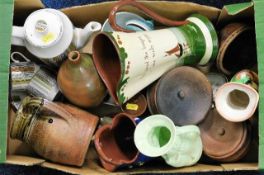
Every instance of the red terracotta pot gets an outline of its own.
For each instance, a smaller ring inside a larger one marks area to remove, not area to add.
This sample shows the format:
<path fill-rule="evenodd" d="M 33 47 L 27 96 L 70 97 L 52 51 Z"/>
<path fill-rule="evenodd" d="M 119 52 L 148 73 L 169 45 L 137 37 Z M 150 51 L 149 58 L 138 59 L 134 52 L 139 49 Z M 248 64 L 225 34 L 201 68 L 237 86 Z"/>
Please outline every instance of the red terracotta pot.
<path fill-rule="evenodd" d="M 128 165 L 133 163 L 137 160 L 139 153 L 134 143 L 133 137 L 135 128 L 136 128 L 136 124 L 133 118 L 123 113 L 120 113 L 113 118 L 112 124 L 108 124 L 103 126 L 96 131 L 94 143 L 95 143 L 96 149 L 99 155 L 100 160 L 104 168 L 109 171 L 114 171 L 119 167 L 123 165 Z"/>

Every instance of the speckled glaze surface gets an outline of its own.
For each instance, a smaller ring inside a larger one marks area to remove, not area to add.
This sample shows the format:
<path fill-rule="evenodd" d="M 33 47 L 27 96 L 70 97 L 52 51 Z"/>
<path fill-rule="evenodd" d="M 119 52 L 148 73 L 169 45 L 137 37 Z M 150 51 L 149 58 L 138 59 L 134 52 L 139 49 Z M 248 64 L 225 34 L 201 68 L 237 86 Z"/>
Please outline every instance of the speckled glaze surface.
<path fill-rule="evenodd" d="M 216 109 L 212 109 L 208 114 L 206 118 L 203 122 L 199 124 L 199 128 L 200 128 L 204 154 L 208 157 L 216 161 L 223 162 L 234 162 L 239 160 L 243 158 L 246 154 L 249 148 L 251 141 L 251 129 L 249 124 L 245 122 L 238 122 L 236 123 L 225 120 L 222 116 L 220 116 Z"/>
<path fill-rule="evenodd" d="M 81 166 L 83 164 L 89 145 L 98 122 L 98 117 L 87 112 L 66 104 L 50 102 L 44 99 L 35 97 L 26 97 L 22 102 L 22 104 L 18 110 L 10 134 L 12 139 L 13 138 L 19 139 L 32 146 L 36 153 L 48 160 L 59 163 L 68 165 Z"/>
<path fill-rule="evenodd" d="M 160 80 L 148 89 L 147 96 L 148 106 L 152 114 L 163 114 L 167 116 L 172 119 L 175 125 L 180 126 L 200 123 L 204 119 L 212 104 L 212 97 L 213 97 L 211 84 L 208 80 L 205 75 L 198 70 L 194 68 L 186 66 L 182 66 L 173 69 L 162 76 Z"/>
<path fill-rule="evenodd" d="M 220 31 L 219 38 L 220 45 L 218 55 L 216 61 L 217 68 L 223 73 L 227 75 L 232 75 L 237 72 L 243 69 L 249 69 L 257 64 L 256 45 L 254 28 L 244 23 L 231 23 L 227 25 Z"/>
<path fill-rule="evenodd" d="M 99 105 L 103 100 L 106 94 L 106 90 L 105 86 L 101 80 L 93 63 L 93 61 L 90 55 L 77 52 L 79 51 L 73 51 L 69 53 L 68 58 L 61 66 L 58 73 L 57 79 L 58 85 L 62 93 L 74 104 L 81 107 L 93 107 Z"/>

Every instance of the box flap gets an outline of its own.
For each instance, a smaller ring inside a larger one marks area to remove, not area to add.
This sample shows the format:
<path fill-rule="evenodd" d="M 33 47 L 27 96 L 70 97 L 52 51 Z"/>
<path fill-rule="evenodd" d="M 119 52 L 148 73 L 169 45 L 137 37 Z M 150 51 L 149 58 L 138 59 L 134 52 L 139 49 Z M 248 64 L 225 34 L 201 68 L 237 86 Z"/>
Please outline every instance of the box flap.
<path fill-rule="evenodd" d="M 24 156 L 18 156 L 12 155 L 8 155 L 7 157 L 7 161 L 6 159 L 5 163 L 19 165 L 29 166 L 38 165 L 46 161 L 43 159 L 35 158 Z"/>
<path fill-rule="evenodd" d="M 13 0 L 1 0 L 0 3 L 0 38 L 1 40 L 0 49 L 0 97 L 1 95 L 0 102 L 0 153 L 0 162 L 4 162 L 6 158 L 7 141 L 8 117 L 8 96 L 9 74 L 9 59 L 11 43 L 11 29 L 13 18 Z"/>
<path fill-rule="evenodd" d="M 264 45 L 264 22 L 263 18 L 264 14 L 264 1 L 262 0 L 255 0 L 255 8 L 254 6 L 255 12 L 255 18 L 256 38 L 257 46 L 258 66 L 258 74 L 260 75 L 264 75 L 264 49 L 263 51 Z M 260 97 L 259 102 L 259 168 L 264 171 L 264 76 L 259 76 L 259 93 Z"/>
<path fill-rule="evenodd" d="M 258 163 L 228 163 L 226 164 L 221 164 L 221 166 L 225 169 L 223 170 L 231 171 L 246 170 L 256 170 L 260 169 L 258 167 Z"/>
<path fill-rule="evenodd" d="M 162 16 L 172 19 L 183 20 L 189 16 L 194 13 L 199 13 L 209 17 L 212 21 L 216 21 L 220 12 L 220 10 L 216 8 L 185 2 L 174 2 L 166 1 L 166 3 L 163 1 L 139 1 L 159 14 L 162 14 Z M 104 22 L 107 18 L 110 11 L 116 2 L 106 2 L 82 6 L 78 6 L 70 8 L 63 9 L 62 11 L 70 17 L 70 18 L 77 27 L 83 27 L 88 22 L 94 20 L 100 22 Z M 147 17 L 137 9 L 132 7 L 125 7 L 121 9 L 135 13 L 136 13 L 144 17 Z"/>
<path fill-rule="evenodd" d="M 223 24 L 234 20 L 238 20 L 237 21 L 243 18 L 244 19 L 249 17 L 253 17 L 254 15 L 254 3 L 252 2 L 249 2 L 245 3 L 241 3 L 229 5 L 224 6 L 223 9 L 222 9 L 218 19 L 218 23 L 222 23 Z"/>

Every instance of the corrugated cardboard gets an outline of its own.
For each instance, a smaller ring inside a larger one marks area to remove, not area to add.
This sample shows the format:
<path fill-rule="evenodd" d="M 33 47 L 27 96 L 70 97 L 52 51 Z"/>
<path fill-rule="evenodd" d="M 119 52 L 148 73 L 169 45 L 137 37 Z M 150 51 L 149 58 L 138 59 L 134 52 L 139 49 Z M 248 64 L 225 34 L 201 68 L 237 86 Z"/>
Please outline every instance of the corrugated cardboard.
<path fill-rule="evenodd" d="M 7 145 L 8 115 L 9 117 L 9 124 L 12 123 L 13 112 L 8 113 L 9 109 L 8 106 L 9 64 L 10 42 L 11 30 L 13 14 L 13 2 L 14 4 L 14 20 L 19 23 L 24 20 L 30 12 L 43 7 L 40 0 L 17 0 L 14 2 L 11 0 L 1 0 L 0 3 L 0 87 L 0 162 L 5 162 L 11 164 L 26 165 L 24 166 L 38 165 L 63 171 L 76 174 L 107 174 L 109 173 L 100 166 L 96 155 L 94 149 L 90 148 L 83 168 L 71 167 L 48 162 L 36 156 L 32 157 L 32 150 L 26 145 L 20 142 L 9 139 L 9 148 L 7 153 Z M 193 13 L 200 13 L 209 17 L 213 22 L 219 26 L 231 21 L 245 19 L 253 22 L 255 16 L 258 51 L 258 67 L 259 75 L 264 75 L 264 50 L 260 49 L 264 47 L 264 23 L 263 16 L 264 2 L 260 0 L 254 2 L 246 3 L 233 6 L 228 6 L 221 10 L 215 8 L 198 5 L 193 3 L 177 2 L 153 1 L 142 1 L 145 5 L 159 13 L 171 19 L 184 19 Z M 198 164 L 194 166 L 176 169 L 168 166 L 154 167 L 150 166 L 115 172 L 111 174 L 132 174 L 155 173 L 199 172 L 218 171 L 241 170 L 250 170 L 263 169 L 264 167 L 264 119 L 263 115 L 264 111 L 264 85 L 263 83 L 264 77 L 260 76 L 260 99 L 259 116 L 260 120 L 259 129 L 259 151 L 259 163 L 239 163 L 212 165 Z M 113 6 L 115 2 L 102 3 L 64 9 L 62 11 L 70 17 L 75 26 L 81 27 L 91 20 L 102 22 L 106 19 L 110 10 Z M 125 10 L 134 12 L 143 16 L 145 15 L 133 8 L 125 8 Z"/>

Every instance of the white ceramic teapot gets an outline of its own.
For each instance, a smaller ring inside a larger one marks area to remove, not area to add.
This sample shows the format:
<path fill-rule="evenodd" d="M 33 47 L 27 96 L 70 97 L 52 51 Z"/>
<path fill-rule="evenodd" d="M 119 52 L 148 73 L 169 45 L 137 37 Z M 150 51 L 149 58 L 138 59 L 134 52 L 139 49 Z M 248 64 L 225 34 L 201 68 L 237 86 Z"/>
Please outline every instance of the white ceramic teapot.
<path fill-rule="evenodd" d="M 93 21 L 87 24 L 83 29 L 79 28 L 75 28 L 69 18 L 65 14 L 60 11 L 53 9 L 40 9 L 30 14 L 27 18 L 25 22 L 23 27 L 13 26 L 12 37 L 12 44 L 14 45 L 25 46 L 31 53 L 39 58 L 45 62 L 50 62 L 56 65 L 64 59 L 68 49 L 73 47 L 76 49 L 83 47 L 90 35 L 94 32 L 101 30 L 101 24 Z"/>

